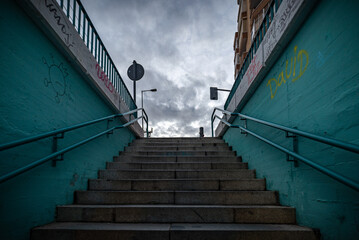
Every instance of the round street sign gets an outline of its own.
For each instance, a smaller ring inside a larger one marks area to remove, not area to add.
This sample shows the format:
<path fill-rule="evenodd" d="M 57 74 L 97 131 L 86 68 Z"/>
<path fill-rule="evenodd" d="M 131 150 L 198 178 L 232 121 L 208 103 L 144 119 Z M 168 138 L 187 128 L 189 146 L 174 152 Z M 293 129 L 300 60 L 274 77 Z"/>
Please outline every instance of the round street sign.
<path fill-rule="evenodd" d="M 136 61 L 133 61 L 133 63 L 128 69 L 127 74 L 130 79 L 134 81 L 138 81 L 139 80 L 143 77 L 144 73 L 144 69 L 142 65 L 136 63 Z"/>

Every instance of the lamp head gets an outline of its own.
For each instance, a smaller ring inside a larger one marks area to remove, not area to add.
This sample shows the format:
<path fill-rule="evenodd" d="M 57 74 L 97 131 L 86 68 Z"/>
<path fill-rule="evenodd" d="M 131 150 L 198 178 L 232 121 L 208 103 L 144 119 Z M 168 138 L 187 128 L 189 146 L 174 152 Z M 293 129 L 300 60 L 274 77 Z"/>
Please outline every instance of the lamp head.
<path fill-rule="evenodd" d="M 156 92 L 157 92 L 157 89 L 152 89 L 149 91 Z"/>

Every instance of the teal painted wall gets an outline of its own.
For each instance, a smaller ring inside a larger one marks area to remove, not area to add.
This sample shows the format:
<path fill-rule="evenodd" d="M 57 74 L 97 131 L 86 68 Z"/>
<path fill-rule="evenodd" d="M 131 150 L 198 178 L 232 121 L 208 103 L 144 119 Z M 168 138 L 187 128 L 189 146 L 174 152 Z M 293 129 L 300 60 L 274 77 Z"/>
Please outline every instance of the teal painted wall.
<path fill-rule="evenodd" d="M 111 109 L 95 92 L 54 45 L 13 0 L 5 0 L 0 2 L 0 69 L 0 144 L 56 129 L 114 114 Z M 104 136 L 65 154 L 65 160 L 52 167 L 49 162 L 0 185 L 0 239 L 29 239 L 29 232 L 32 227 L 48 223 L 54 221 L 56 205 L 73 203 L 73 192 L 78 189 L 86 189 L 88 178 L 96 178 L 98 169 L 105 169 L 105 162 L 109 161 L 134 139 L 134 135 L 127 129 L 116 130 L 115 135 Z M 48 139 L 36 143 L 0 152 L 0 176 L 42 157 L 51 152 L 52 140 Z M 106 129 L 106 121 L 65 135 L 65 139 L 59 141 L 59 148 L 70 145 Z M 112 122 L 111 127 L 121 122 Z"/>
<path fill-rule="evenodd" d="M 358 43 L 359 33 L 358 1 L 344 1 L 324 0 L 319 2 L 290 43 L 283 50 L 281 55 L 251 98 L 241 111 L 245 114 L 287 126 L 352 143 L 359 144 L 359 47 Z M 301 163 L 296 169 L 292 163 L 286 161 L 286 155 L 270 146 L 251 136 L 241 135 L 239 129 L 229 129 L 224 136 L 225 141 L 229 143 L 245 161 L 249 163 L 249 167 L 257 170 L 257 176 L 267 178 L 267 189 L 279 191 L 281 204 L 296 207 L 298 224 L 315 228 L 319 228 L 324 239 L 354 239 L 359 237 L 359 193 L 339 183 Z M 359 155 L 351 153 L 299 137 L 299 153 L 320 164 L 347 176 L 359 182 Z M 285 139 L 285 133 L 248 121 L 248 128 L 284 146 L 291 148 L 291 140 Z M 294 61 L 296 61 L 295 76 L 294 71 Z M 236 119 L 234 123 L 239 124 L 240 120 Z M 287 73 L 285 64 L 288 59 Z M 271 94 L 269 83 L 273 89 Z M 280 76 L 283 70 L 283 80 Z"/>

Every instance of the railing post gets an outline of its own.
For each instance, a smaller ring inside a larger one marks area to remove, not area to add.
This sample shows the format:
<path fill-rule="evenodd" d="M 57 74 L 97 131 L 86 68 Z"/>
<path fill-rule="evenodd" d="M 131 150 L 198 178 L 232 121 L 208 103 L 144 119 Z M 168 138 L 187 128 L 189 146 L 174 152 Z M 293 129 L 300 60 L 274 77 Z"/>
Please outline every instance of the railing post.
<path fill-rule="evenodd" d="M 213 124 L 214 119 L 212 117 L 211 122 L 211 127 L 212 137 L 214 137 L 214 133 Z"/>
<path fill-rule="evenodd" d="M 200 138 L 203 138 L 204 136 L 204 129 L 205 128 L 201 127 L 200 126 L 199 131 Z"/>
<path fill-rule="evenodd" d="M 114 118 L 111 118 L 107 120 L 107 128 L 105 129 L 109 129 L 110 127 L 110 122 L 114 121 Z M 113 134 L 113 130 L 111 131 L 106 134 L 108 139 L 109 135 Z"/>
<path fill-rule="evenodd" d="M 247 119 L 245 118 L 240 118 L 240 120 L 244 121 L 244 128 L 247 129 Z M 241 135 L 242 134 L 245 134 L 246 137 L 248 134 L 247 132 L 240 130 Z"/>
<path fill-rule="evenodd" d="M 148 120 L 147 118 L 146 125 L 146 131 L 147 139 L 149 137 L 148 124 Z"/>
<path fill-rule="evenodd" d="M 76 27 L 76 1 L 74 1 L 73 10 L 73 16 L 72 17 L 73 21 L 72 22 L 74 27 Z"/>
<path fill-rule="evenodd" d="M 78 16 L 78 33 L 80 36 L 81 38 L 81 33 L 80 35 L 81 31 L 81 14 L 82 16 L 81 11 L 81 5 L 79 5 Z"/>
<path fill-rule="evenodd" d="M 67 15 L 67 16 L 70 20 L 70 0 L 67 0 L 67 13 L 66 11 Z"/>
<path fill-rule="evenodd" d="M 63 139 L 64 137 L 64 132 L 63 132 L 59 135 L 55 135 L 53 138 L 52 151 L 53 153 L 57 152 L 58 148 L 58 139 Z M 62 153 L 60 156 L 61 157 L 56 157 L 53 159 L 52 160 L 52 166 L 55 167 L 56 167 L 57 160 L 58 161 L 60 161 L 64 160 L 63 155 Z"/>
<path fill-rule="evenodd" d="M 286 131 L 286 138 L 292 138 L 292 144 L 293 152 L 298 153 L 298 136 L 294 134 L 288 134 L 290 133 Z M 287 161 L 291 161 L 294 162 L 294 167 L 298 167 L 298 160 L 294 157 L 293 157 L 288 154 L 286 154 L 287 156 Z"/>

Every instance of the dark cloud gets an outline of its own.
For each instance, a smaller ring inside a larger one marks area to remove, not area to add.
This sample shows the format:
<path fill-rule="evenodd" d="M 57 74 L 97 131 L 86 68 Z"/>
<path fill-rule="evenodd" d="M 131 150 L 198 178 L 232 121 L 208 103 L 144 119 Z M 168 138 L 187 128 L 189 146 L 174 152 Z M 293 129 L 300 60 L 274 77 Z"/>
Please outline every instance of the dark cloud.
<path fill-rule="evenodd" d="M 215 86 L 225 88 L 231 88 L 233 81 L 233 37 L 236 30 L 236 16 L 238 8 L 235 1 L 231 0 L 104 0 L 83 0 L 84 5 L 126 84 L 132 93 L 132 83 L 128 78 L 126 74 L 128 66 L 135 60 L 144 66 L 146 72 L 144 78 L 137 82 L 137 105 L 141 106 L 141 90 L 146 89 L 157 88 L 158 92 L 145 92 L 144 105 L 150 119 L 150 124 L 154 129 L 154 136 L 198 136 L 198 127 L 202 125 L 205 129 L 205 135 L 209 137 L 210 129 L 210 116 L 214 106 L 223 106 L 228 94 L 220 93 L 220 101 L 214 102 L 209 100 L 209 86 Z"/>

